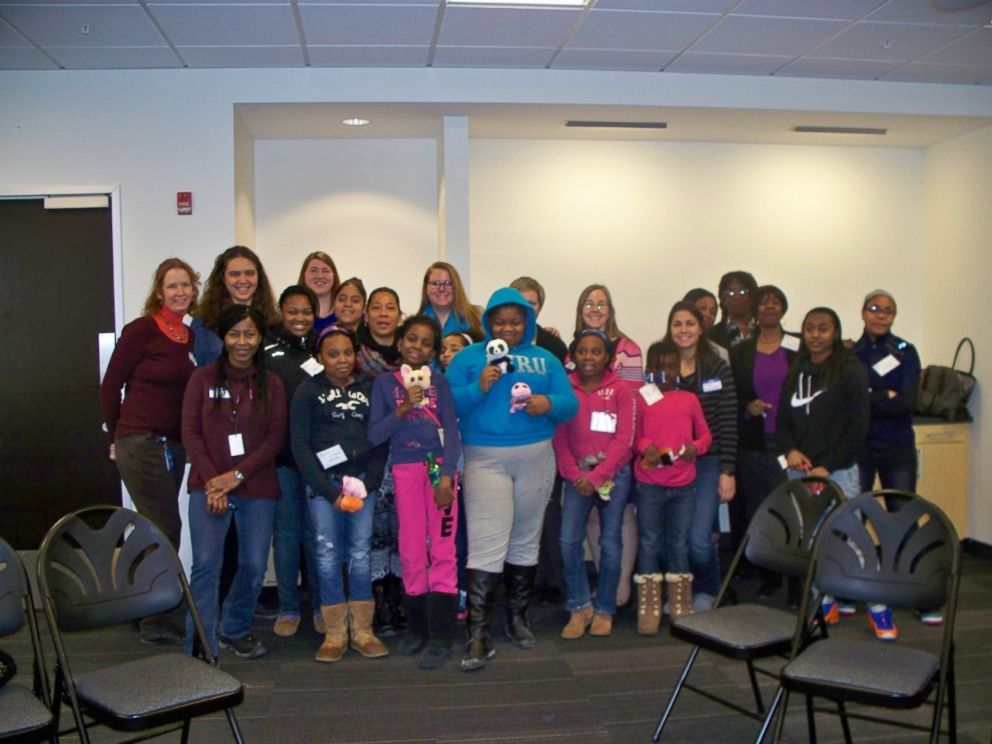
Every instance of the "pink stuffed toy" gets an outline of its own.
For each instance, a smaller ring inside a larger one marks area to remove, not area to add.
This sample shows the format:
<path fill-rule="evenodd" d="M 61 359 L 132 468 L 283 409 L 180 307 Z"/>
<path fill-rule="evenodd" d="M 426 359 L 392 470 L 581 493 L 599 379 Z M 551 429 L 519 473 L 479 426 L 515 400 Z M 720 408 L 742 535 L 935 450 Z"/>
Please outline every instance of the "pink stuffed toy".
<path fill-rule="evenodd" d="M 400 369 L 400 374 L 405 388 L 420 387 L 426 395 L 415 405 L 418 407 L 423 407 L 428 405 L 429 401 L 426 394 L 431 384 L 431 371 L 429 367 L 425 366 L 415 370 L 408 365 L 403 364 Z"/>
<path fill-rule="evenodd" d="M 356 512 L 363 508 L 365 500 L 367 496 L 367 490 L 362 480 L 345 474 L 342 479 L 342 495 L 340 500 L 339 507 L 342 511 L 352 512 Z"/>
<path fill-rule="evenodd" d="M 516 382 L 511 389 L 511 402 L 510 413 L 515 413 L 524 409 L 532 394 L 531 389 L 527 383 L 521 382 Z"/>

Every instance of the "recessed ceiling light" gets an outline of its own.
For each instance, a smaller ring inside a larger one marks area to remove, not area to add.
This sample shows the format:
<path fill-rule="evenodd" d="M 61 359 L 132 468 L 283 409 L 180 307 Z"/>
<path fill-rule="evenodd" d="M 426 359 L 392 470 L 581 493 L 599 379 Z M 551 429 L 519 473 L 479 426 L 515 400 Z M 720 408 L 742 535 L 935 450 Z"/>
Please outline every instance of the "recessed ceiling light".
<path fill-rule="evenodd" d="M 793 131 L 800 133 L 848 134 L 857 135 L 874 135 L 879 136 L 887 134 L 887 128 L 852 127 L 834 126 L 811 126 L 801 125 L 793 127 Z"/>
<path fill-rule="evenodd" d="M 371 123 L 370 119 L 358 117 L 351 117 L 340 120 L 342 124 L 348 126 L 365 126 Z"/>
<path fill-rule="evenodd" d="M 592 120 L 568 120 L 564 122 L 564 127 L 581 128 L 609 128 L 632 129 L 667 129 L 667 122 L 635 121 L 614 121 Z"/>
<path fill-rule="evenodd" d="M 502 7 L 508 6 L 525 8 L 538 7 L 566 7 L 579 8 L 587 6 L 591 0 L 445 0 L 445 5 L 479 6 Z"/>

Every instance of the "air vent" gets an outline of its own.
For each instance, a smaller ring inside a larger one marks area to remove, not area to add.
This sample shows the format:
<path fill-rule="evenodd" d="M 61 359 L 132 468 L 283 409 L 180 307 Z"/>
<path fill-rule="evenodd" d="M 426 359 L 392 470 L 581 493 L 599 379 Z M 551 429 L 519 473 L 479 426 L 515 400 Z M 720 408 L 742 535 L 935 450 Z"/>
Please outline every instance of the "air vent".
<path fill-rule="evenodd" d="M 856 135 L 868 135 L 881 136 L 887 134 L 887 129 L 883 128 L 855 127 L 821 126 L 804 126 L 802 125 L 793 127 L 793 131 L 801 133 L 849 134 Z"/>
<path fill-rule="evenodd" d="M 607 128 L 630 129 L 667 129 L 667 122 L 636 122 L 614 121 L 578 120 L 568 120 L 564 122 L 564 126 L 568 127 L 583 128 Z"/>

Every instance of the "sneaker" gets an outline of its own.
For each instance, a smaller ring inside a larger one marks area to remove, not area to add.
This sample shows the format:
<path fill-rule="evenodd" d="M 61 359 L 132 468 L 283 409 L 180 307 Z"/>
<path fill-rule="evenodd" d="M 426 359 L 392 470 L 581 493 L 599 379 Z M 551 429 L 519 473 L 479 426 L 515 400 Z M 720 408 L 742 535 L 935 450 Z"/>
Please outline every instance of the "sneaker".
<path fill-rule="evenodd" d="M 712 609 L 715 603 L 715 597 L 705 593 L 701 593 L 693 596 L 691 606 L 694 613 L 707 611 Z"/>
<path fill-rule="evenodd" d="M 941 611 L 936 610 L 934 611 L 919 611 L 919 618 L 922 623 L 928 626 L 941 626 L 943 623 L 943 615 Z"/>
<path fill-rule="evenodd" d="M 825 624 L 829 626 L 838 624 L 840 620 L 839 605 L 838 601 L 832 597 L 821 602 L 821 610 Z"/>
<path fill-rule="evenodd" d="M 292 637 L 297 633 L 300 623 L 300 615 L 280 614 L 275 621 L 273 628 L 274 635 L 281 637 Z"/>
<path fill-rule="evenodd" d="M 898 631 L 894 623 L 893 617 L 890 608 L 885 605 L 870 605 L 867 609 L 869 624 L 878 639 L 885 642 L 892 642 L 897 640 L 898 636 Z"/>
<path fill-rule="evenodd" d="M 219 635 L 219 644 L 221 648 L 230 650 L 236 655 L 241 658 L 250 659 L 257 658 L 266 654 L 267 649 L 263 642 L 249 634 L 241 638 L 233 639 L 223 635 Z"/>
<path fill-rule="evenodd" d="M 457 613 L 457 620 L 461 621 L 465 621 L 468 615 L 467 604 L 467 592 L 463 590 L 459 590 L 459 603 Z"/>
<path fill-rule="evenodd" d="M 842 599 L 838 601 L 838 611 L 841 617 L 849 617 L 854 616 L 857 612 L 856 605 L 850 601 Z"/>

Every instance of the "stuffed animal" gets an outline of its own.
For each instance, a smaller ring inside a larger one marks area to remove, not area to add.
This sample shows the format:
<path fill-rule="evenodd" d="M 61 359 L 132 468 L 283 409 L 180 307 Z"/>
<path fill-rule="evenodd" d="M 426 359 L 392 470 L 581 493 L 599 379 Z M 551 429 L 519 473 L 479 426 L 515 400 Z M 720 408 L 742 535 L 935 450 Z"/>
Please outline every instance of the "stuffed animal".
<path fill-rule="evenodd" d="M 344 475 L 342 481 L 341 497 L 339 507 L 342 511 L 351 512 L 356 512 L 363 508 L 365 500 L 367 496 L 367 491 L 363 481 L 352 476 Z"/>
<path fill-rule="evenodd" d="M 408 365 L 403 364 L 400 369 L 400 374 L 405 388 L 420 387 L 425 395 L 416 405 L 419 407 L 427 406 L 429 402 L 426 395 L 431 383 L 431 370 L 427 365 L 415 370 Z"/>
<path fill-rule="evenodd" d="M 509 355 L 509 348 L 506 342 L 501 339 L 493 339 L 486 344 L 486 356 L 488 365 L 496 366 L 503 373 L 511 373 L 515 371 L 515 367 Z"/>
<path fill-rule="evenodd" d="M 524 409 L 531 396 L 532 392 L 528 384 L 523 382 L 516 382 L 511 389 L 511 402 L 510 413 L 515 413 Z"/>

